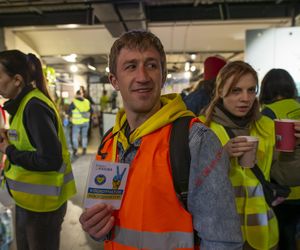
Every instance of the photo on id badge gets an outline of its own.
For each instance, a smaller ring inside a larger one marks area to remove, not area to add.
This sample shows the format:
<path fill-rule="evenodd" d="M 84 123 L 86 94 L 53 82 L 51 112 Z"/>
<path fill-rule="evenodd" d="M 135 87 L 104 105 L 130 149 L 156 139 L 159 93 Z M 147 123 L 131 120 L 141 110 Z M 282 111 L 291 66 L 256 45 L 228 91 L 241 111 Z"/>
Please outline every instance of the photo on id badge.
<path fill-rule="evenodd" d="M 84 197 L 84 207 L 89 208 L 95 204 L 100 203 L 110 204 L 116 209 L 120 208 L 126 185 L 129 168 L 129 164 L 123 163 L 108 162 L 104 161 L 92 160 L 86 186 L 86 189 Z"/>

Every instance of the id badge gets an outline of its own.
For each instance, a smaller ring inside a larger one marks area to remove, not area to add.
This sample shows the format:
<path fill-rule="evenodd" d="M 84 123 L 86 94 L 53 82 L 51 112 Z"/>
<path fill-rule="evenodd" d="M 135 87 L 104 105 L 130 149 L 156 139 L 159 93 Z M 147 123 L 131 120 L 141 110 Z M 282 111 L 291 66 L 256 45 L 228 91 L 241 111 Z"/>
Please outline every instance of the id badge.
<path fill-rule="evenodd" d="M 114 209 L 119 209 L 123 198 L 126 185 L 129 168 L 129 164 L 125 163 L 108 162 L 104 161 L 93 160 L 90 167 L 89 176 L 87 182 L 84 203 L 84 207 L 87 208 L 99 203 L 111 204 Z"/>
<path fill-rule="evenodd" d="M 11 141 L 18 141 L 19 139 L 17 130 L 15 130 L 9 129 L 7 132 L 8 139 Z"/>

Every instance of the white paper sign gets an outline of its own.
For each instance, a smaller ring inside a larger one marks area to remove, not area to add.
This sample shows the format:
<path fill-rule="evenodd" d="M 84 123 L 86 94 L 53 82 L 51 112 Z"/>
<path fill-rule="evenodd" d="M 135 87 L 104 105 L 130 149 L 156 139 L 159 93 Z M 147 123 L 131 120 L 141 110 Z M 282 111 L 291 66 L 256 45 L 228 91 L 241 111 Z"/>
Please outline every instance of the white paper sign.
<path fill-rule="evenodd" d="M 129 168 L 129 164 L 93 160 L 90 169 L 89 177 L 88 177 L 84 202 L 84 207 L 88 208 L 96 204 L 103 203 L 110 204 L 116 209 L 120 208 L 125 189 Z"/>

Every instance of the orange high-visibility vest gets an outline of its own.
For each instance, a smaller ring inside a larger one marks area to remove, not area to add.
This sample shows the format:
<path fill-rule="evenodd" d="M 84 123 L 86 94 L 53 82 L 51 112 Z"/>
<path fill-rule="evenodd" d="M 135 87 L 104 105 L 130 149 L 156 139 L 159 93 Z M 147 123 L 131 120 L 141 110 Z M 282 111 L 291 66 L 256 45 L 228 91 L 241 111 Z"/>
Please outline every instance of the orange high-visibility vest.
<path fill-rule="evenodd" d="M 183 208 L 178 199 L 174 188 L 170 165 L 169 152 L 169 141 L 171 125 L 168 125 L 150 134 L 143 137 L 139 148 L 134 159 L 131 163 L 122 204 L 119 210 L 115 212 L 116 223 L 112 235 L 112 239 L 105 242 L 105 250 L 160 249 L 173 249 L 188 250 L 195 249 L 194 246 L 192 216 Z M 103 153 L 107 153 L 105 160 L 110 162 L 112 158 L 112 151 L 113 137 L 106 142 L 101 151 Z M 101 160 L 100 155 L 96 159 Z M 111 134 L 105 138 L 110 138 Z"/>

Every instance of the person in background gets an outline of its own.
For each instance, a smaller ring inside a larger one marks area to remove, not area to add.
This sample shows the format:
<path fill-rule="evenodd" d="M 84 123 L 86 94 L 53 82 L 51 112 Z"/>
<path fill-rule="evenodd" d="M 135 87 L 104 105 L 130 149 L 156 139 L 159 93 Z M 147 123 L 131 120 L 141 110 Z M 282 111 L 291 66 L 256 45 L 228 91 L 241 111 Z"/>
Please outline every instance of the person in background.
<path fill-rule="evenodd" d="M 89 120 L 88 137 L 89 139 L 91 136 L 91 130 L 93 126 L 93 116 L 97 116 L 96 112 L 95 114 L 94 112 L 94 108 L 92 107 L 96 104 L 95 103 L 93 99 L 89 93 L 83 85 L 82 86 L 81 84 L 80 89 L 83 94 L 83 97 L 87 99 L 88 100 L 89 100 L 91 107 L 90 117 Z"/>
<path fill-rule="evenodd" d="M 200 81 L 197 86 L 196 89 L 186 96 L 183 99 L 188 109 L 195 113 L 193 114 L 199 115 L 202 109 L 206 107 L 210 102 L 211 98 L 212 98 L 215 87 L 215 80 L 218 73 L 222 67 L 226 64 L 226 60 L 222 57 L 218 56 L 212 56 L 205 59 L 204 63 L 204 67 L 203 80 Z"/>
<path fill-rule="evenodd" d="M 89 93 L 82 84 L 80 87 L 80 91 L 83 93 L 83 97 L 89 100 L 90 104 L 93 105 L 96 103 L 94 102 L 92 97 L 91 97 Z"/>
<path fill-rule="evenodd" d="M 277 217 L 279 225 L 279 250 L 292 250 L 296 249 L 296 239 L 297 225 L 300 221 L 300 146 L 298 142 L 294 152 L 278 152 L 278 161 L 272 166 L 271 173 L 271 180 L 282 185 L 290 186 L 291 190 L 289 197 L 285 201 L 274 208 L 275 213 Z M 262 107 L 261 113 L 273 119 L 292 119 L 299 120 L 300 124 L 300 104 L 296 99 L 298 95 L 295 83 L 291 75 L 285 69 L 271 69 L 264 77 L 262 80 L 260 90 L 259 100 Z"/>
<path fill-rule="evenodd" d="M 189 137 L 189 144 L 191 156 L 191 161 L 187 210 L 180 203 L 174 189 L 169 158 L 169 135 L 172 124 L 177 118 L 185 116 L 193 116 L 193 113 L 187 110 L 180 96 L 176 94 L 161 96 L 161 90 L 166 78 L 166 56 L 160 40 L 152 33 L 140 30 L 134 30 L 123 34 L 112 46 L 109 57 L 110 81 L 114 88 L 121 93 L 124 104 L 124 108 L 117 113 L 116 122 L 111 133 L 103 139 L 97 158 L 99 160 L 126 163 L 130 165 L 123 201 L 119 210 L 115 210 L 109 205 L 102 203 L 97 204 L 85 210 L 80 217 L 80 221 L 84 230 L 95 239 L 102 240 L 106 239 L 104 249 L 196 249 L 200 245 L 194 245 L 193 234 L 194 228 L 201 239 L 201 249 L 211 250 L 222 249 L 241 249 L 242 241 L 239 220 L 235 207 L 233 190 L 228 177 L 229 164 L 227 155 L 223 153 L 221 145 L 217 138 L 211 130 L 199 122 L 199 118 L 194 118 L 191 125 Z"/>
<path fill-rule="evenodd" d="M 100 98 L 100 113 L 98 118 L 99 124 L 99 133 L 102 138 L 103 135 L 104 121 L 103 117 L 104 118 L 103 112 L 107 112 L 109 111 L 110 99 L 107 94 L 107 90 L 103 89 L 102 94 L 102 96 Z"/>
<path fill-rule="evenodd" d="M 253 149 L 253 142 L 249 142 L 244 138 L 236 137 L 252 135 L 259 138 L 259 144 L 256 156 L 257 165 L 262 172 L 266 180 L 270 180 L 270 171 L 273 158 L 273 150 L 275 143 L 274 123 L 267 117 L 261 115 L 259 111 L 259 105 L 256 96 L 258 85 L 258 79 L 256 71 L 247 63 L 240 61 L 230 62 L 221 69 L 216 80 L 216 90 L 211 103 L 207 108 L 205 112 L 205 116 L 201 116 L 201 120 L 215 132 L 231 159 L 230 178 L 235 191 L 237 209 L 240 216 L 244 241 L 244 245 L 243 249 L 276 249 L 278 241 L 278 227 L 276 218 L 274 212 L 265 201 L 263 189 L 262 185 L 252 172 L 250 168 L 245 168 L 239 165 L 238 158 L 246 152 Z M 230 138 L 231 133 L 234 137 Z"/>
<path fill-rule="evenodd" d="M 100 98 L 100 111 L 103 112 L 108 111 L 108 110 L 110 99 L 107 94 L 107 90 L 104 89 L 102 93 L 102 96 Z"/>
<path fill-rule="evenodd" d="M 73 157 L 78 157 L 77 153 L 79 145 L 79 138 L 81 139 L 82 149 L 82 155 L 85 155 L 86 153 L 87 148 L 88 144 L 88 132 L 90 121 L 90 115 L 92 111 L 92 108 L 90 103 L 88 99 L 84 98 L 82 90 L 78 90 L 74 99 L 70 105 L 69 108 L 68 114 L 70 115 L 72 124 L 72 139 L 73 153 Z"/>
<path fill-rule="evenodd" d="M 15 229 L 17 246 L 18 250 L 59 250 L 59 244 L 61 227 L 67 208 L 67 200 L 76 193 L 76 189 L 69 156 L 61 121 L 56 106 L 49 95 L 39 59 L 33 53 L 25 54 L 18 50 L 0 51 L 0 95 L 9 100 L 4 103 L 4 108 L 10 115 L 10 130 L 1 129 L 0 133 L 3 139 L 0 143 L 0 151 L 8 156 L 4 170 L 5 181 L 9 192 L 16 204 L 16 225 Z"/>
<path fill-rule="evenodd" d="M 118 94 L 117 91 L 113 90 L 110 97 L 111 111 L 114 112 L 115 112 L 118 107 L 117 104 L 117 98 Z"/>

